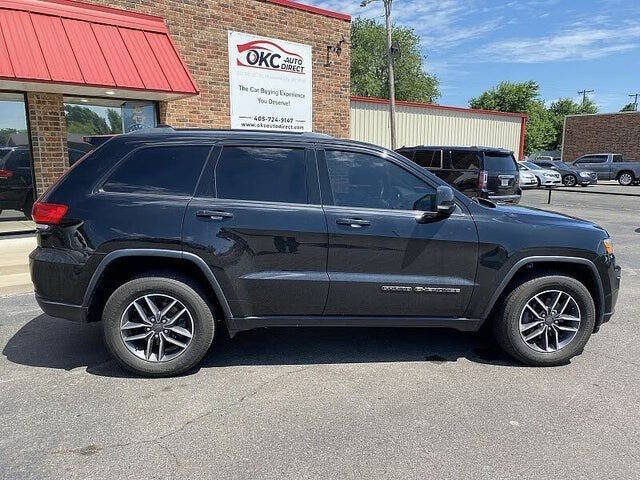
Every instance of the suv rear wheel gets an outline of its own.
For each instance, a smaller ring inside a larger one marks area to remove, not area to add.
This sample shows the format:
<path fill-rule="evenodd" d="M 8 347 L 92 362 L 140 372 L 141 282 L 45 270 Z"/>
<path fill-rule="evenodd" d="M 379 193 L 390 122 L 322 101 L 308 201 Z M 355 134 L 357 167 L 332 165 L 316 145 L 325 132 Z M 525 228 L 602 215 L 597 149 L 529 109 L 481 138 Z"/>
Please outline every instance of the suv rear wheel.
<path fill-rule="evenodd" d="M 214 319 L 210 308 L 199 289 L 187 280 L 164 277 L 142 277 L 130 281 L 117 288 L 107 302 L 103 312 L 103 330 L 106 344 L 109 350 L 122 366 L 131 371 L 146 376 L 168 376 L 180 374 L 193 367 L 204 357 L 212 343 L 214 332 Z"/>
<path fill-rule="evenodd" d="M 524 364 L 534 366 L 551 366 L 565 364 L 573 357 L 581 353 L 595 327 L 595 306 L 589 290 L 579 281 L 570 277 L 553 275 L 541 277 L 525 282 L 510 293 L 504 302 L 501 314 L 494 324 L 494 332 L 496 339 L 505 351 Z"/>

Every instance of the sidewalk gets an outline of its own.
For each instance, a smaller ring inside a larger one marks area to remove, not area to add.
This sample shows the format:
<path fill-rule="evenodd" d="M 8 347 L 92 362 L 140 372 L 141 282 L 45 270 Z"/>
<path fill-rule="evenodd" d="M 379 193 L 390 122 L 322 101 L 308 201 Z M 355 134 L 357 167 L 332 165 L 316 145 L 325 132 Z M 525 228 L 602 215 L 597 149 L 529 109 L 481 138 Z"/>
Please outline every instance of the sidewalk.
<path fill-rule="evenodd" d="M 34 235 L 28 237 L 8 238 L 0 239 L 0 297 L 20 293 L 31 292 L 33 288 L 30 278 L 28 262 L 28 255 L 36 246 L 36 239 Z"/>

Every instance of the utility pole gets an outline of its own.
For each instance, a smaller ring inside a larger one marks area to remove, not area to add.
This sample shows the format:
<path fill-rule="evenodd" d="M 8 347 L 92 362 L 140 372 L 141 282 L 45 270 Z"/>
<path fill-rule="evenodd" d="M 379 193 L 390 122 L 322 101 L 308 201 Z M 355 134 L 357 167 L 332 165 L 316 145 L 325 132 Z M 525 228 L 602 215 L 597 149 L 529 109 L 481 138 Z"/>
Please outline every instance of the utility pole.
<path fill-rule="evenodd" d="M 382 0 L 384 5 L 385 13 L 387 45 L 386 46 L 388 73 L 389 105 L 390 123 L 391 148 L 396 149 L 396 136 L 395 113 L 395 87 L 393 67 L 392 33 L 391 22 L 391 8 L 392 0 Z M 361 7 L 365 7 L 376 0 L 363 0 L 360 5 Z"/>
<path fill-rule="evenodd" d="M 582 94 L 583 96 L 582 105 L 583 107 L 586 103 L 587 98 L 587 94 L 592 93 L 595 91 L 593 90 L 588 90 L 584 89 L 586 90 L 578 91 L 578 94 Z"/>
<path fill-rule="evenodd" d="M 640 93 L 633 93 L 635 94 L 630 94 L 628 95 L 629 97 L 634 98 L 634 103 L 633 101 L 635 111 L 638 111 L 638 97 L 640 97 Z"/>

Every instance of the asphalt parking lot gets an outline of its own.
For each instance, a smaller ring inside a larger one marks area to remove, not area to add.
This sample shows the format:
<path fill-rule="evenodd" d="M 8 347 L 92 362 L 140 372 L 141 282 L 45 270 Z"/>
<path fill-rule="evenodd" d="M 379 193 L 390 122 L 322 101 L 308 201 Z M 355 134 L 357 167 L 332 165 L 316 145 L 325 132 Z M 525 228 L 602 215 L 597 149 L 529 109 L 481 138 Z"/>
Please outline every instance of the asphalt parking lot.
<path fill-rule="evenodd" d="M 552 478 L 636 478 L 640 469 L 640 336 L 638 322 L 640 314 L 640 198 L 557 191 L 548 207 L 545 191 L 526 191 L 523 204 L 550 209 L 595 221 L 610 231 L 624 276 L 616 315 L 588 344 L 583 354 L 564 367 L 540 369 L 518 366 L 477 335 L 440 330 L 341 329 L 253 331 L 229 339 L 217 339 L 202 368 L 179 378 L 151 380 L 129 377 L 109 358 L 102 344 L 100 324 L 80 325 L 46 317 L 38 308 L 31 293 L 0 298 L 0 478 L 252 478 L 473 478 L 477 479 Z"/>

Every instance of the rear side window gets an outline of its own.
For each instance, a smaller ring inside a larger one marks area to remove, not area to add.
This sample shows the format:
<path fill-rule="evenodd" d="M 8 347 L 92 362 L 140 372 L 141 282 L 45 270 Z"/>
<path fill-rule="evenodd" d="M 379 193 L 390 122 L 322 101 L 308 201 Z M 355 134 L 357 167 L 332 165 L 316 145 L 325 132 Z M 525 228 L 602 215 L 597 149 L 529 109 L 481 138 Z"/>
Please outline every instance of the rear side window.
<path fill-rule="evenodd" d="M 441 151 L 439 150 L 432 151 L 426 150 L 421 151 L 416 151 L 413 161 L 420 166 L 426 168 L 442 168 L 441 163 Z"/>
<path fill-rule="evenodd" d="M 307 203 L 307 195 L 305 150 L 301 148 L 243 147 L 224 147 L 216 167 L 216 189 L 218 198 L 227 199 L 291 203 Z"/>
<path fill-rule="evenodd" d="M 491 172 L 499 172 L 516 171 L 517 169 L 516 163 L 514 157 L 510 154 L 501 154 L 493 152 L 485 152 L 484 170 Z"/>
<path fill-rule="evenodd" d="M 585 156 L 581 158 L 576 161 L 576 164 L 581 164 L 602 163 L 606 163 L 607 159 L 607 155 L 592 155 L 588 156 Z"/>
<path fill-rule="evenodd" d="M 474 152 L 462 151 L 451 151 L 451 168 L 457 170 L 480 170 L 481 160 L 478 154 Z"/>
<path fill-rule="evenodd" d="M 135 151 L 129 157 L 119 164 L 102 188 L 105 192 L 137 193 L 188 196 L 193 195 L 198 180 L 211 146 L 159 146 L 145 148 Z"/>

